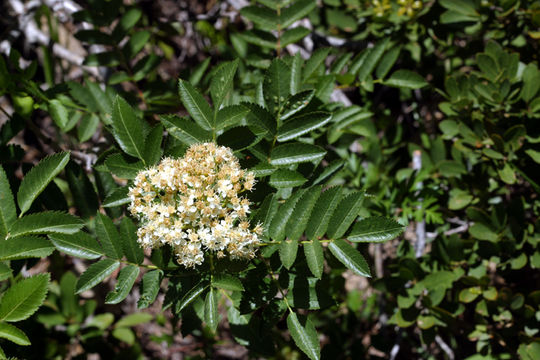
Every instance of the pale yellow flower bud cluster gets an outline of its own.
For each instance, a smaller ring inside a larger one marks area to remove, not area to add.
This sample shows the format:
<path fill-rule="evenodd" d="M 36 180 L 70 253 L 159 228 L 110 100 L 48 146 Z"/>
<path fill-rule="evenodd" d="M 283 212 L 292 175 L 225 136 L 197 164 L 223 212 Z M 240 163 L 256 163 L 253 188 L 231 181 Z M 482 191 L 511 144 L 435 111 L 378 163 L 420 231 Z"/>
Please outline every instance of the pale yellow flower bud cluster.
<path fill-rule="evenodd" d="M 400 6 L 398 13 L 399 16 L 405 15 L 405 14 L 410 17 L 414 16 L 416 12 L 422 9 L 423 5 L 422 1 L 416 0 L 399 0 L 397 1 Z"/>
<path fill-rule="evenodd" d="M 211 143 L 193 144 L 180 159 L 165 158 L 156 166 L 140 172 L 135 178 L 134 186 L 129 188 L 129 196 L 131 200 L 130 212 L 142 222 L 138 232 L 138 240 L 143 248 L 156 248 L 167 244 L 172 247 L 179 263 L 187 267 L 192 267 L 202 264 L 205 253 L 210 252 L 220 258 L 228 255 L 234 259 L 253 259 L 263 229 L 260 224 L 251 229 L 248 219 L 250 201 L 246 198 L 238 195 L 244 191 L 252 190 L 255 182 L 254 174 L 241 169 L 238 161 L 231 149 Z"/>

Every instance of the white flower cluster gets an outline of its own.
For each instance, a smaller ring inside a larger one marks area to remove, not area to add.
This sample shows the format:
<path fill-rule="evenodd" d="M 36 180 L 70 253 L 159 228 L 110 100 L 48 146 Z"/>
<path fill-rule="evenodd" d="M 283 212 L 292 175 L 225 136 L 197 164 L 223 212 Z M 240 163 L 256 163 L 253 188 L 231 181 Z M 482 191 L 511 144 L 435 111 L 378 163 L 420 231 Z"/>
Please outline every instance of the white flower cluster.
<path fill-rule="evenodd" d="M 179 263 L 187 267 L 193 267 L 203 262 L 205 252 L 215 253 L 218 258 L 228 255 L 234 259 L 253 259 L 263 229 L 260 224 L 251 229 L 247 218 L 250 203 L 248 199 L 240 196 L 243 191 L 252 190 L 255 182 L 254 174 L 241 169 L 237 159 L 231 149 L 211 143 L 193 144 L 182 159 L 165 158 L 156 166 L 140 172 L 135 179 L 134 186 L 129 188 L 130 206 L 131 213 L 141 221 L 141 226 L 138 230 L 138 241 L 145 248 L 156 248 L 166 244 L 172 246 Z"/>

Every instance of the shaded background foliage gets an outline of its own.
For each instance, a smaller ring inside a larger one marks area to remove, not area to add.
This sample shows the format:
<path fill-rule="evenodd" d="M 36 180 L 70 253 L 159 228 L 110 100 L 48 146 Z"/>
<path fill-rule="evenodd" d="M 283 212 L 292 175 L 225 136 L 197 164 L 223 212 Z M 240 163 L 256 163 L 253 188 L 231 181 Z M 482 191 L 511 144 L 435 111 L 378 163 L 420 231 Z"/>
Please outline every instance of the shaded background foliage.
<path fill-rule="evenodd" d="M 160 117 L 165 114 L 188 115 L 177 92 L 178 78 L 184 79 L 208 95 L 218 65 L 238 58 L 234 85 L 225 105 L 237 105 L 244 101 L 265 103 L 264 79 L 271 67 L 291 67 L 303 62 L 300 84 L 314 92 L 304 94 L 311 108 L 332 113 L 332 120 L 303 140 L 323 148 L 326 153 L 320 171 L 328 170 L 325 186 L 338 185 L 347 190 L 364 190 L 369 195 L 359 215 L 398 218 L 409 227 L 401 239 L 360 248 L 373 269 L 374 279 L 367 281 L 346 270 L 333 256 L 327 255 L 328 268 L 322 282 L 331 299 L 316 298 L 322 310 L 310 319 L 321 335 L 322 358 L 364 358 L 533 359 L 539 357 L 538 328 L 540 313 L 538 230 L 540 158 L 538 40 L 540 36 L 540 2 L 511 0 L 491 1 L 395 1 L 327 0 L 316 3 L 283 1 L 283 7 L 304 4 L 306 11 L 288 25 L 291 31 L 277 26 L 275 1 L 96 1 L 78 2 L 3 1 L 0 36 L 0 104 L 3 110 L 0 138 L 2 166 L 13 194 L 17 194 L 23 175 L 45 155 L 71 150 L 71 159 L 59 179 L 49 183 L 27 213 L 45 210 L 68 210 L 91 224 L 101 207 L 114 220 L 122 214 L 120 189 L 141 167 L 140 161 L 112 147 L 116 141 L 112 117 L 116 94 L 122 96 L 145 126 L 143 134 L 159 133 L 162 125 L 170 134 L 163 143 L 164 155 L 180 156 L 187 146 L 180 117 Z M 83 357 L 87 354 L 173 358 L 180 352 L 186 357 L 248 357 L 246 347 L 253 356 L 284 358 L 302 355 L 288 335 L 279 304 L 262 312 L 263 319 L 277 325 L 271 336 L 278 344 L 277 350 L 244 334 L 241 314 L 229 309 L 228 322 L 220 324 L 219 340 L 201 322 L 195 310 L 184 312 L 181 320 L 155 306 L 146 313 L 136 311 L 137 295 L 132 293 L 119 307 L 103 304 L 113 282 L 94 288 L 94 294 L 73 295 L 78 277 L 91 263 L 55 252 L 51 244 L 43 246 L 29 258 L 49 256 L 44 260 L 16 260 L 4 245 L 1 260 L 11 261 L 10 270 L 2 262 L 0 279 L 49 271 L 52 277 L 46 302 L 34 316 L 16 323 L 32 341 L 31 350 L 1 342 L 6 354 L 46 354 L 47 358 Z M 276 291 L 262 269 L 244 279 L 256 303 L 258 294 L 271 294 Z M 301 178 L 320 175 L 305 163 L 294 169 Z M 243 164 L 251 167 L 265 149 L 252 152 Z M 261 201 L 269 182 L 262 181 L 253 200 Z M 270 262 L 275 271 L 280 263 L 276 253 Z M 260 166 L 259 171 L 272 171 L 272 166 Z M 75 232 L 79 221 L 70 219 Z M 279 190 L 279 196 L 287 197 L 287 190 Z"/>

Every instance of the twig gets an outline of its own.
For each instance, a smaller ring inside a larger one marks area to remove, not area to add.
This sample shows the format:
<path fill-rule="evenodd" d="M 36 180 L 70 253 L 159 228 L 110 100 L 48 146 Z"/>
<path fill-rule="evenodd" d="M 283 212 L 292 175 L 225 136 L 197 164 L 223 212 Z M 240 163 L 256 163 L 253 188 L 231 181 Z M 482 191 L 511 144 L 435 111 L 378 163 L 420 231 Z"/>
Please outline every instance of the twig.
<path fill-rule="evenodd" d="M 449 360 L 453 360 L 455 359 L 455 355 L 453 351 L 443 339 L 438 335 L 436 335 L 435 338 L 435 340 L 437 343 L 441 348 L 447 355 L 449 359 Z"/>
<path fill-rule="evenodd" d="M 421 257 L 425 249 L 426 241 L 425 219 L 420 220 L 422 221 L 416 223 L 416 234 L 417 240 L 415 244 L 415 254 L 416 258 Z M 421 157 L 422 155 L 421 151 L 417 150 L 413 152 L 413 169 L 417 172 L 421 171 L 422 165 L 422 161 Z M 422 189 L 424 183 L 419 182 L 417 186 L 418 192 Z M 420 197 L 418 207 L 420 208 L 423 201 Z"/>

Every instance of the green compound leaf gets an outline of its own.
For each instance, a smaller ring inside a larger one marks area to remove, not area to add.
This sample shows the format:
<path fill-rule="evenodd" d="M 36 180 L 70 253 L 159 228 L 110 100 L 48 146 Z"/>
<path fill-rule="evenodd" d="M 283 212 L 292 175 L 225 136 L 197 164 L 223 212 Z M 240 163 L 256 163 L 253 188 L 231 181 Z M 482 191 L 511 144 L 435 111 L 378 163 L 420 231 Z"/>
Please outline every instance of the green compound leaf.
<path fill-rule="evenodd" d="M 371 277 L 369 267 L 366 261 L 359 251 L 357 250 L 345 241 L 341 239 L 330 242 L 328 247 L 334 256 L 343 264 L 349 269 L 358 275 L 366 277 Z"/>
<path fill-rule="evenodd" d="M 213 332 L 215 332 L 219 323 L 218 303 L 219 299 L 219 293 L 215 289 L 211 287 L 207 294 L 205 299 L 204 314 L 204 320 L 206 324 L 211 330 Z"/>
<path fill-rule="evenodd" d="M 308 242 L 303 244 L 305 257 L 306 257 L 307 263 L 310 270 L 314 276 L 320 279 L 322 276 L 324 264 L 324 259 L 323 250 L 322 246 L 317 238 L 316 238 Z"/>
<path fill-rule="evenodd" d="M 327 232 L 328 237 L 332 239 L 340 238 L 347 230 L 356 218 L 361 208 L 363 201 L 365 195 L 361 192 L 353 192 L 342 199 L 337 208 L 330 219 Z"/>
<path fill-rule="evenodd" d="M 118 232 L 114 224 L 110 218 L 102 214 L 98 214 L 95 220 L 96 232 L 103 248 L 105 255 L 113 259 L 121 259 L 123 255 L 122 243 Z"/>
<path fill-rule="evenodd" d="M 144 259 L 144 254 L 143 250 L 139 244 L 137 240 L 137 228 L 133 222 L 128 218 L 124 217 L 120 225 L 120 229 L 122 248 L 127 260 L 133 263 L 137 264 L 141 264 Z"/>
<path fill-rule="evenodd" d="M 39 237 L 25 236 L 27 237 L 10 238 L 1 242 L 0 251 L 0 261 L 13 260 L 28 258 L 40 258 L 49 256 L 54 250 L 54 246 L 46 239 Z"/>
<path fill-rule="evenodd" d="M 163 276 L 163 272 L 160 270 L 151 270 L 143 275 L 141 285 L 141 295 L 137 303 L 138 308 L 141 309 L 146 308 L 152 304 L 155 300 L 159 292 L 160 287 Z"/>
<path fill-rule="evenodd" d="M 14 199 L 12 194 L 7 176 L 2 166 L 0 164 L 0 239 L 4 239 L 6 236 L 11 225 L 16 221 L 16 211 Z"/>
<path fill-rule="evenodd" d="M 74 234 L 53 234 L 49 235 L 49 238 L 56 248 L 60 251 L 72 256 L 85 259 L 96 259 L 104 255 L 104 252 L 97 240 L 85 232 L 78 232 Z"/>
<path fill-rule="evenodd" d="M 249 108 L 243 105 L 232 105 L 221 108 L 216 115 L 216 127 L 219 129 L 223 129 L 229 127 L 233 127 L 246 124 L 244 121 L 250 112 Z"/>
<path fill-rule="evenodd" d="M 102 204 L 103 208 L 120 206 L 122 205 L 129 204 L 131 201 L 128 195 L 129 189 L 128 185 L 127 186 L 119 187 L 113 190 L 105 199 Z"/>
<path fill-rule="evenodd" d="M 212 286 L 218 288 L 226 290 L 235 291 L 245 291 L 241 281 L 236 277 L 232 275 L 226 274 L 215 274 L 212 280 Z"/>
<path fill-rule="evenodd" d="M 320 345 L 315 328 L 308 318 L 303 317 L 299 319 L 295 312 L 291 311 L 287 319 L 287 326 L 296 345 L 312 360 L 320 360 Z"/>
<path fill-rule="evenodd" d="M 332 117 L 330 113 L 324 112 L 313 112 L 311 113 L 303 114 L 288 121 L 279 129 L 277 139 L 280 142 L 284 142 L 293 139 L 310 132 L 323 126 L 329 122 Z"/>
<path fill-rule="evenodd" d="M 43 159 L 25 175 L 22 181 L 17 194 L 17 201 L 21 212 L 19 216 L 22 216 L 30 207 L 32 203 L 45 188 L 64 168 L 68 164 L 70 153 L 68 152 L 63 152 L 49 156 Z"/>
<path fill-rule="evenodd" d="M 31 214 L 18 219 L 12 226 L 10 230 L 10 236 L 13 237 L 30 234 L 39 234 L 56 233 L 73 234 L 80 230 L 84 225 L 83 221 L 79 218 L 67 213 L 56 211 L 46 211 L 43 212 Z"/>
<path fill-rule="evenodd" d="M 307 181 L 301 174 L 296 171 L 287 169 L 279 169 L 271 174 L 269 181 L 270 185 L 276 188 L 287 188 L 300 186 Z"/>
<path fill-rule="evenodd" d="M 195 123 L 187 118 L 174 115 L 165 115 L 160 117 L 161 121 L 166 128 L 169 134 L 187 145 L 198 143 L 206 142 L 212 139 L 212 134 Z"/>
<path fill-rule="evenodd" d="M 290 269 L 294 263 L 296 259 L 299 244 L 297 239 L 284 239 L 279 246 L 279 256 L 281 261 L 285 268 Z"/>
<path fill-rule="evenodd" d="M 278 113 L 289 96 L 290 86 L 289 82 L 290 80 L 290 69 L 281 59 L 274 59 L 272 62 L 265 75 L 263 85 L 264 99 L 268 109 L 273 113 Z"/>
<path fill-rule="evenodd" d="M 33 314 L 41 305 L 45 299 L 50 278 L 50 276 L 47 272 L 46 274 L 41 274 L 23 279 L 12 286 L 4 293 L 0 303 L 0 321 L 4 321 L 8 322 L 25 320 Z"/>
<path fill-rule="evenodd" d="M 297 27 L 295 27 L 288 30 L 283 33 L 280 39 L 280 45 L 282 48 L 287 46 L 288 45 L 296 42 L 302 39 L 308 35 L 312 32 L 308 29 L 304 27 L 300 26 Z"/>
<path fill-rule="evenodd" d="M 306 16 L 316 7 L 317 3 L 311 0 L 300 0 L 292 3 L 292 5 L 286 8 L 282 9 L 279 20 L 281 24 L 281 28 L 286 28 L 293 24 L 296 21 Z"/>
<path fill-rule="evenodd" d="M 176 313 L 178 314 L 179 313 L 193 302 L 200 295 L 210 286 L 206 281 L 201 281 L 187 292 L 182 298 L 179 302 L 176 307 Z"/>
<path fill-rule="evenodd" d="M 81 293 L 97 285 L 98 284 L 110 275 L 119 267 L 120 263 L 112 259 L 103 259 L 91 265 L 88 268 L 80 277 L 76 285 L 76 294 Z"/>
<path fill-rule="evenodd" d="M 419 89 L 428 85 L 427 81 L 423 77 L 416 73 L 409 70 L 396 70 L 390 77 L 390 78 L 384 81 L 384 85 L 400 88 Z"/>
<path fill-rule="evenodd" d="M 49 112 L 53 120 L 60 129 L 64 129 L 64 128 L 68 123 L 69 119 L 69 115 L 68 111 L 62 104 L 59 100 L 54 99 L 49 102 L 48 106 Z"/>
<path fill-rule="evenodd" d="M 285 233 L 286 225 L 297 203 L 306 190 L 301 190 L 296 192 L 283 204 L 279 207 L 275 216 L 273 217 L 268 229 L 268 233 L 273 240 L 278 242 L 283 240 L 285 237 Z"/>
<path fill-rule="evenodd" d="M 313 97 L 315 92 L 312 90 L 307 90 L 298 93 L 289 97 L 283 107 L 283 110 L 281 116 L 281 120 L 285 120 L 289 118 L 303 109 L 308 105 Z"/>
<path fill-rule="evenodd" d="M 234 76 L 236 72 L 239 62 L 237 58 L 236 60 L 229 62 L 222 63 L 218 67 L 213 74 L 210 86 L 210 92 L 213 103 L 213 105 L 216 110 L 219 109 L 232 87 L 233 83 Z"/>
<path fill-rule="evenodd" d="M 381 217 L 372 217 L 361 220 L 354 225 L 348 238 L 349 241 L 354 242 L 382 242 L 394 239 L 404 231 L 404 226 L 392 219 Z"/>
<path fill-rule="evenodd" d="M 138 266 L 132 265 L 128 265 L 121 269 L 114 290 L 107 295 L 105 301 L 106 304 L 115 304 L 119 303 L 125 299 L 129 293 L 133 286 L 139 274 L 140 270 Z"/>
<path fill-rule="evenodd" d="M 379 62 L 384 53 L 387 46 L 389 42 L 389 37 L 385 38 L 385 39 L 378 43 L 372 48 L 368 50 L 367 55 L 363 58 L 363 62 L 357 74 L 359 82 L 363 82 L 371 74 Z"/>
<path fill-rule="evenodd" d="M 322 186 L 314 186 L 316 187 L 309 188 L 302 196 L 295 206 L 294 210 L 289 219 L 286 226 L 286 237 L 293 240 L 298 240 L 303 233 L 306 227 L 311 214 L 318 199 L 321 194 Z"/>
<path fill-rule="evenodd" d="M 269 8 L 257 6 L 253 5 L 254 6 L 248 6 L 241 9 L 241 15 L 259 26 L 262 30 L 273 30 L 277 28 L 279 21 L 277 14 Z"/>
<path fill-rule="evenodd" d="M 25 346 L 31 345 L 30 341 L 24 332 L 16 327 L 8 323 L 0 322 L 0 337 L 8 340 L 18 345 Z"/>
<path fill-rule="evenodd" d="M 318 162 L 323 158 L 326 152 L 323 148 L 313 145 L 301 143 L 289 143 L 287 144 L 279 145 L 272 150 L 270 163 L 271 165 L 280 166 L 289 165 L 298 163 L 314 161 Z"/>
<path fill-rule="evenodd" d="M 208 103 L 199 91 L 198 91 L 189 83 L 181 79 L 179 81 L 179 94 L 182 102 L 188 112 L 196 123 L 205 130 L 212 130 L 214 126 L 213 113 Z"/>
<path fill-rule="evenodd" d="M 109 171 L 115 175 L 120 178 L 127 179 L 134 179 L 139 172 L 144 169 L 144 163 L 141 161 L 133 161 L 133 158 L 129 158 L 123 154 L 117 153 L 111 155 L 107 157 L 105 161 L 105 165 Z"/>
<path fill-rule="evenodd" d="M 114 101 L 112 115 L 112 121 L 113 135 L 123 151 L 128 154 L 144 161 L 144 139 L 143 124 L 142 120 L 138 118 L 132 108 L 124 99 L 119 96 L 117 96 Z"/>
<path fill-rule="evenodd" d="M 163 125 L 158 124 L 151 130 L 146 139 L 144 153 L 144 157 L 146 164 L 150 166 L 154 165 L 159 162 L 162 154 L 161 145 L 163 138 Z"/>

